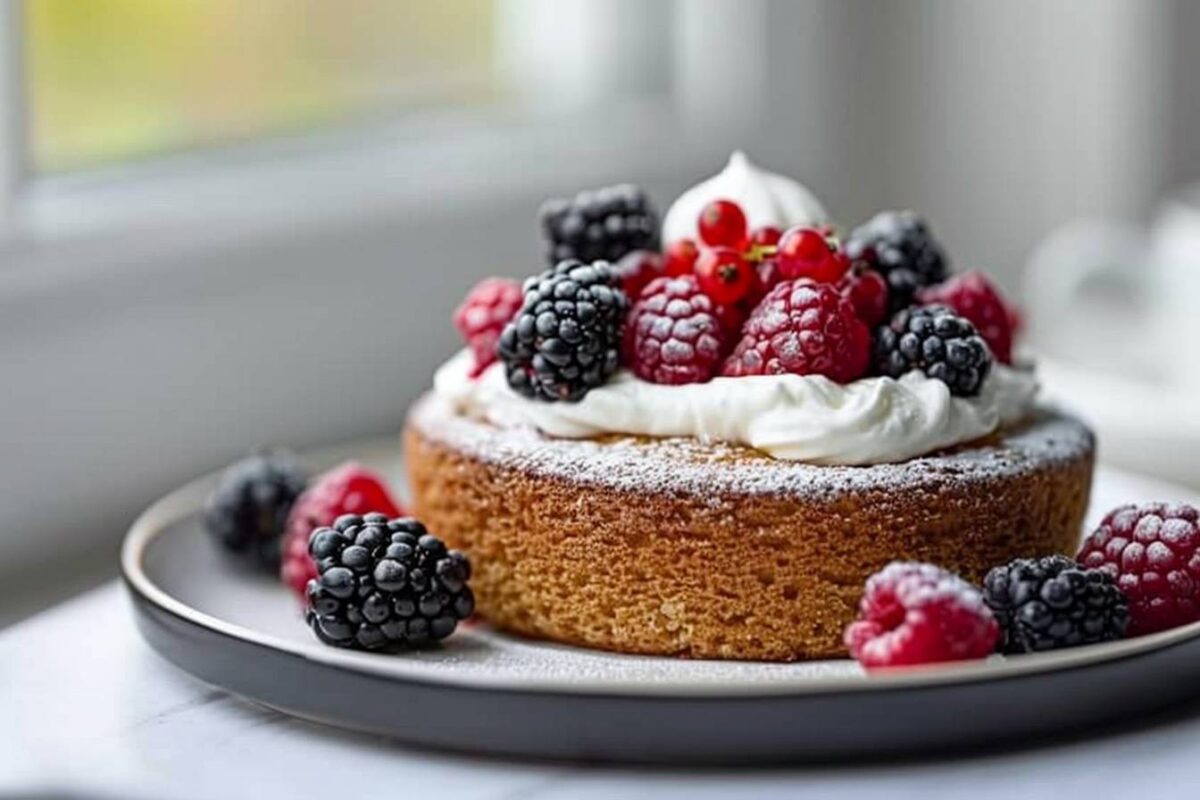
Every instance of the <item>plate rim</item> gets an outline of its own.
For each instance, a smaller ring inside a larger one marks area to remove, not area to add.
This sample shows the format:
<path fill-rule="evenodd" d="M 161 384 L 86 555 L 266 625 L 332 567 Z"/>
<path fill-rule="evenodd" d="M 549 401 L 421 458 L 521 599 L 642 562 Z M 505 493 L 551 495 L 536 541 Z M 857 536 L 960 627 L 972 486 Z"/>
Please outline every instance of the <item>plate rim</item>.
<path fill-rule="evenodd" d="M 823 678 L 780 676 L 776 679 L 735 684 L 710 681 L 677 684 L 618 679 L 600 684 L 541 677 L 517 680 L 510 676 L 465 675 L 457 672 L 438 675 L 437 663 L 403 660 L 403 656 L 365 653 L 301 644 L 212 616 L 177 599 L 153 581 L 143 567 L 149 545 L 172 526 L 200 512 L 204 498 L 222 472 L 218 470 L 191 481 L 156 501 L 138 516 L 126 534 L 121 546 L 120 561 L 122 580 L 136 601 L 143 602 L 178 620 L 216 634 L 334 669 L 347 670 L 380 678 L 451 689 L 635 699 L 648 697 L 710 700 L 810 696 L 836 696 L 869 692 L 891 692 L 1011 680 L 1123 661 L 1190 643 L 1200 637 L 1200 622 L 1141 637 L 1047 653 L 881 671 L 865 676 L 834 676 Z M 382 447 L 395 438 L 374 437 L 302 454 L 303 461 L 316 463 L 333 460 L 320 454 Z M 636 654 L 611 653 L 629 658 L 641 658 Z"/>

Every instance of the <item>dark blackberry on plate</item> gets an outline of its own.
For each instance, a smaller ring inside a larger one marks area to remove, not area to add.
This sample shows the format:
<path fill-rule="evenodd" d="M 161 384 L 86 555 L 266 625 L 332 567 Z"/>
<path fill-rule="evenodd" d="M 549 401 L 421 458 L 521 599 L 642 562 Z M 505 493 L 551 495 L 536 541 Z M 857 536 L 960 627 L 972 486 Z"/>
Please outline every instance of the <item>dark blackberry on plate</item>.
<path fill-rule="evenodd" d="M 896 314 L 889 324 L 877 329 L 874 340 L 874 368 L 877 374 L 897 378 L 917 369 L 929 377 L 945 382 L 953 395 L 960 396 L 973 396 L 978 394 L 992 366 L 992 356 L 986 343 L 971 323 L 945 306 L 925 306 L 905 309 Z"/>
<path fill-rule="evenodd" d="M 888 285 L 889 309 L 894 312 L 911 305 L 918 289 L 942 282 L 949 273 L 949 263 L 942 247 L 932 235 L 925 220 L 911 211 L 885 211 L 877 214 L 865 223 L 854 229 L 843 245 L 845 253 L 852 261 L 862 261 L 884 277 Z"/>
<path fill-rule="evenodd" d="M 658 216 L 649 198 L 643 190 L 632 184 L 623 184 L 579 193 L 572 199 L 553 199 L 544 203 L 539 213 L 540 224 L 545 238 L 547 263 L 552 265 L 566 259 L 574 259 L 585 262 L 600 260 L 614 262 L 634 250 L 659 250 Z"/>
<path fill-rule="evenodd" d="M 306 472 L 291 453 L 283 450 L 262 452 L 237 462 L 226 469 L 213 493 L 207 498 L 204 509 L 204 525 L 214 539 L 226 550 L 263 569 L 273 569 L 279 566 L 283 532 L 292 506 L 307 484 Z"/>
<path fill-rule="evenodd" d="M 1063 555 L 1037 559 L 1018 559 L 990 571 L 984 580 L 984 600 L 1000 623 L 1002 631 L 1001 650 L 1006 653 L 1037 652 L 1117 640 L 1124 637 L 1129 617 L 1128 601 L 1110 574 L 1102 570 L 1087 569 Z"/>
<path fill-rule="evenodd" d="M 474 597 L 467 584 L 472 569 L 466 555 L 449 549 L 420 522 L 411 518 L 389 519 L 383 514 L 339 516 L 334 525 L 313 530 L 308 548 L 317 566 L 319 576 L 308 583 L 306 621 L 318 639 L 327 644 L 352 649 L 394 651 L 407 647 L 419 647 L 445 638 L 474 611 Z"/>
<path fill-rule="evenodd" d="M 545 401 L 579 401 L 591 389 L 604 384 L 617 369 L 622 327 L 628 307 L 627 297 L 617 286 L 612 270 L 605 261 L 588 264 L 567 260 L 525 282 L 523 306 L 501 333 L 497 351 L 504 364 L 508 384 L 521 395 Z"/>

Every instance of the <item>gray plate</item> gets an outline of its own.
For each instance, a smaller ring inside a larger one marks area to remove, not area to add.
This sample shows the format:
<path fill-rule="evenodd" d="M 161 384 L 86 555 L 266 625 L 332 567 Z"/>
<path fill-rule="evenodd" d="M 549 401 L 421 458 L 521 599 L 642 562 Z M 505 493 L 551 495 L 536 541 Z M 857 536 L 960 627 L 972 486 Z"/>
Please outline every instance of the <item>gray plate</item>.
<path fill-rule="evenodd" d="M 347 652 L 319 645 L 303 624 L 294 596 L 272 578 L 248 573 L 218 553 L 204 533 L 197 513 L 215 478 L 211 476 L 179 489 L 147 510 L 128 532 L 121 563 L 142 634 L 162 655 L 203 680 L 251 700 L 302 717 L 429 746 L 495 754 L 590 760 L 695 764 L 784 762 L 969 749 L 1079 731 L 1166 707 L 1198 693 L 1195 675 L 1200 674 L 1200 624 L 1125 642 L 1047 654 L 866 676 L 850 661 L 779 664 L 682 660 L 620 655 L 518 639 L 479 624 L 462 628 L 438 649 L 391 656 Z M 1097 484 L 1095 508 L 1102 509 L 1130 499 L 1190 499 L 1187 491 L 1102 471 Z M 383 470 L 402 486 L 397 442 L 390 438 L 326 451 L 311 459 L 315 468 L 352 456 Z"/>

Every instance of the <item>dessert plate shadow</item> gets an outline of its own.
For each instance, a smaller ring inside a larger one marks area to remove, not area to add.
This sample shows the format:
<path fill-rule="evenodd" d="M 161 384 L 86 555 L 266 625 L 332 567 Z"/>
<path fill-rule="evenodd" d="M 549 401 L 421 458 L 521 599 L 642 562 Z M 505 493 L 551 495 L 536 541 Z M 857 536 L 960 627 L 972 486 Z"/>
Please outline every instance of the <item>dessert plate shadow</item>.
<path fill-rule="evenodd" d="M 426 746 L 499 755 L 579 760 L 679 764 L 778 763 L 960 751 L 1082 732 L 1170 706 L 1200 694 L 1194 676 L 1200 672 L 1200 624 L 1129 641 L 1045 654 L 866 676 L 849 660 L 782 664 L 685 660 L 621 655 L 519 639 L 478 624 L 463 626 L 437 649 L 397 655 L 355 653 L 321 646 L 304 626 L 296 598 L 272 577 L 249 573 L 219 553 L 202 530 L 199 509 L 217 478 L 210 476 L 183 487 L 152 506 L 133 524 L 122 549 L 122 569 L 142 635 L 164 657 L 202 680 L 247 699 L 296 716 Z M 1137 499 L 1197 499 L 1184 489 L 1104 470 L 1098 474 L 1092 512 Z M 316 470 L 351 456 L 385 472 L 396 486 L 403 485 L 398 444 L 391 437 L 322 451 L 308 460 Z"/>

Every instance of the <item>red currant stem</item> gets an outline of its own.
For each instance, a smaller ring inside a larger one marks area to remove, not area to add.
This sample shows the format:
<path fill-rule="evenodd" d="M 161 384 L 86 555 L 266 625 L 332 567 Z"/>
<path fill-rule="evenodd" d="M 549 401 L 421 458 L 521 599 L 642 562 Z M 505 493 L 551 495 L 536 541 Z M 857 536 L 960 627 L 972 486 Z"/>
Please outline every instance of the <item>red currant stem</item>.
<path fill-rule="evenodd" d="M 746 260 L 757 263 L 763 261 L 765 258 L 776 254 L 778 250 L 777 245 L 762 245 L 756 244 L 751 247 L 744 256 Z"/>

